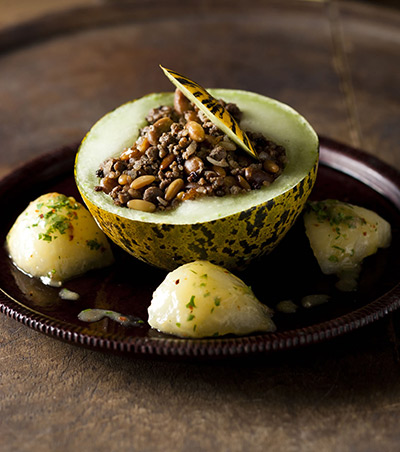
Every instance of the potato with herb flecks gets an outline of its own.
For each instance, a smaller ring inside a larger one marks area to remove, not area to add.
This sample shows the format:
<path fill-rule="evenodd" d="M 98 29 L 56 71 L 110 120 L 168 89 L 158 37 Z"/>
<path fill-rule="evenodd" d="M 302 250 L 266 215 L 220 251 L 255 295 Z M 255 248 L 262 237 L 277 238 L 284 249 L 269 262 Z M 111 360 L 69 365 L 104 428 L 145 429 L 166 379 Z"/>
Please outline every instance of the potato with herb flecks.
<path fill-rule="evenodd" d="M 315 202 L 309 202 L 307 210 L 304 216 L 305 229 L 313 252 L 324 274 L 336 274 L 340 278 L 336 288 L 345 291 L 351 291 L 357 289 L 357 280 L 363 259 L 377 252 L 378 248 L 384 248 L 390 246 L 391 236 L 391 228 L 389 223 L 373 211 L 357 206 L 335 200 L 326 200 Z"/>
<path fill-rule="evenodd" d="M 196 261 L 181 266 L 169 273 L 153 294 L 152 302 L 148 310 L 149 316 L 148 322 L 153 327 L 162 332 L 178 336 L 198 338 L 205 337 L 215 337 L 228 334 L 244 335 L 254 332 L 260 332 L 275 331 L 275 326 L 271 318 L 271 310 L 257 300 L 251 289 L 241 280 L 225 269 L 206 261 Z"/>
<path fill-rule="evenodd" d="M 57 286 L 61 285 L 63 281 L 82 274 L 91 269 L 103 267 L 113 262 L 113 256 L 108 242 L 105 236 L 86 209 L 72 197 L 57 193 L 48 193 L 31 202 L 25 210 L 19 216 L 7 235 L 7 245 L 8 251 L 15 265 L 22 271 L 34 277 L 39 277 L 46 284 Z"/>

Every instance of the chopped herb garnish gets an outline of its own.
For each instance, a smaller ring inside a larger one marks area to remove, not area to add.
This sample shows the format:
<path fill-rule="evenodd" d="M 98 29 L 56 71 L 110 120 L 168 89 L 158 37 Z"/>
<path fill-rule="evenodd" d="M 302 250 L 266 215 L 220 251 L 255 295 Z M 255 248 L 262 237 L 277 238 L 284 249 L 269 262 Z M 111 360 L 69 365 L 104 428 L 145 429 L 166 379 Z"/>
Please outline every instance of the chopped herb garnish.
<path fill-rule="evenodd" d="M 60 196 L 46 204 L 44 203 L 38 203 L 36 207 L 37 207 L 39 213 L 43 208 L 47 208 L 48 212 L 42 212 L 38 215 L 40 220 L 44 220 L 47 227 L 46 233 L 39 233 L 39 240 L 51 241 L 55 233 L 65 234 L 67 230 L 72 230 L 72 225 L 71 221 L 77 218 L 77 214 L 75 211 L 79 209 L 80 205 L 71 198 L 69 198 L 61 194 Z M 39 222 L 30 226 L 37 227 Z M 62 208 L 65 210 L 61 212 Z"/>
<path fill-rule="evenodd" d="M 325 201 L 320 202 L 312 202 L 308 203 L 309 207 L 317 214 L 317 218 L 320 223 L 328 221 L 331 226 L 345 225 L 349 228 L 352 229 L 357 227 L 357 222 L 364 220 L 354 215 L 350 215 L 342 211 L 337 210 L 341 208 L 334 203 Z M 335 230 L 338 235 L 340 235 L 340 229 L 336 226 Z M 352 208 L 352 206 L 348 204 L 345 205 L 349 208 Z"/>
<path fill-rule="evenodd" d="M 98 239 L 95 239 L 91 240 L 87 240 L 86 243 L 88 247 L 92 250 L 99 250 L 101 248 L 101 244 L 96 240 Z"/>
<path fill-rule="evenodd" d="M 177 322 L 176 325 L 179 329 L 181 327 L 181 323 Z"/>
<path fill-rule="evenodd" d="M 80 208 L 79 204 L 77 202 L 73 202 L 72 199 L 69 198 L 63 195 L 59 195 L 53 202 L 53 204 L 50 203 L 45 206 L 50 209 L 59 210 L 65 207 L 67 207 L 73 210 L 76 210 Z M 40 208 L 39 209 L 44 205 L 42 203 Z"/>
<path fill-rule="evenodd" d="M 51 224 L 48 230 L 49 233 L 57 231 L 61 234 L 64 234 L 70 227 L 71 229 L 71 224 L 70 219 L 64 216 L 56 214 L 52 214 L 50 215 L 46 214 L 44 219 L 51 219 Z"/>
<path fill-rule="evenodd" d="M 50 242 L 52 241 L 52 236 L 48 234 L 43 233 L 39 233 L 39 237 L 38 235 L 39 240 L 42 240 Z"/>
<path fill-rule="evenodd" d="M 330 255 L 328 259 L 331 262 L 335 262 L 335 263 L 339 261 L 338 257 L 334 255 Z"/>
<path fill-rule="evenodd" d="M 193 331 L 195 332 L 197 327 L 197 325 L 196 323 L 193 327 Z"/>
<path fill-rule="evenodd" d="M 192 310 L 192 309 L 196 307 L 194 300 L 195 300 L 195 296 L 193 294 L 190 299 L 189 303 L 186 304 L 186 308 L 188 308 Z"/>
<path fill-rule="evenodd" d="M 217 296 L 214 298 L 214 300 L 215 306 L 219 306 L 221 302 L 221 298 Z"/>
<path fill-rule="evenodd" d="M 191 314 L 189 314 L 187 318 L 187 321 L 192 321 L 195 317 L 195 315 Z"/>
<path fill-rule="evenodd" d="M 342 252 L 343 253 L 345 253 L 345 249 L 341 247 L 334 245 L 333 244 L 332 248 L 336 249 Z"/>

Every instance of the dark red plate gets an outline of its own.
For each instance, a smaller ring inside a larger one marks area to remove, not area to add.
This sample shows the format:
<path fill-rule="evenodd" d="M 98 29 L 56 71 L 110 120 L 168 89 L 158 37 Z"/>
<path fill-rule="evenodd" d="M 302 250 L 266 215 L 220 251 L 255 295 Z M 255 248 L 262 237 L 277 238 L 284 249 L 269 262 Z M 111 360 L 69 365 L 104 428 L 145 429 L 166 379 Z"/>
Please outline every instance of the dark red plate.
<path fill-rule="evenodd" d="M 163 279 L 166 272 L 151 267 L 115 248 L 116 264 L 110 268 L 91 272 L 64 285 L 80 294 L 79 301 L 64 301 L 59 296 L 59 289 L 48 287 L 18 271 L 11 262 L 3 246 L 0 250 L 0 312 L 34 329 L 53 337 L 90 348 L 134 355 L 197 357 L 217 357 L 240 356 L 282 350 L 323 341 L 346 333 L 375 321 L 399 307 L 400 303 L 400 173 L 368 154 L 322 138 L 321 143 L 321 164 L 312 197 L 316 199 L 333 198 L 364 206 L 377 212 L 391 223 L 393 236 L 392 246 L 365 260 L 357 292 L 348 294 L 335 290 L 335 278 L 322 275 L 309 247 L 301 220 L 297 223 L 273 253 L 252 264 L 250 268 L 238 275 L 250 286 L 260 300 L 273 308 L 280 300 L 290 299 L 299 304 L 302 296 L 319 293 L 330 294 L 331 302 L 312 308 L 299 308 L 295 314 L 275 313 L 276 333 L 197 340 L 174 338 L 152 330 L 148 326 L 124 327 L 109 319 L 90 324 L 78 320 L 78 313 L 85 308 L 100 308 L 113 310 L 147 320 L 147 310 L 153 291 Z M 9 228 L 30 200 L 46 192 L 57 191 L 80 199 L 73 179 L 73 165 L 76 147 L 67 147 L 28 163 L 0 182 L 0 201 L 4 219 L 0 227 L 0 236 L 3 244 Z"/>

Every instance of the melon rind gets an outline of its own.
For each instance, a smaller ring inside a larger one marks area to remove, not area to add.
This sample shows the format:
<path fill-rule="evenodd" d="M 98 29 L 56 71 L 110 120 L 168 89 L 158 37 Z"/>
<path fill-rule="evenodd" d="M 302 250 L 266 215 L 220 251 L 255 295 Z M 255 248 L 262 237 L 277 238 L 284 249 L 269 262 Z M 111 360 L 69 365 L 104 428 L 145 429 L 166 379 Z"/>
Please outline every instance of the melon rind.
<path fill-rule="evenodd" d="M 222 197 L 208 197 L 184 202 L 176 209 L 165 212 L 145 213 L 114 205 L 110 197 L 102 192 L 95 192 L 94 187 L 100 182 L 95 173 L 102 162 L 110 157 L 119 155 L 125 147 L 132 145 L 138 136 L 139 129 L 145 125 L 145 117 L 150 109 L 162 105 L 173 105 L 173 93 L 162 93 L 152 94 L 125 104 L 100 119 L 87 134 L 78 151 L 75 166 L 75 177 L 78 188 L 85 203 L 103 231 L 119 246 L 139 259 L 161 268 L 171 270 L 182 264 L 196 260 L 207 260 L 229 269 L 244 268 L 251 260 L 273 250 L 292 226 L 302 210 L 315 182 L 318 164 L 319 146 L 317 135 L 308 122 L 292 108 L 273 99 L 245 91 L 217 89 L 209 91 L 214 97 L 238 104 L 243 113 L 242 129 L 262 132 L 268 138 L 285 147 L 289 161 L 282 174 L 269 186 L 240 195 Z"/>

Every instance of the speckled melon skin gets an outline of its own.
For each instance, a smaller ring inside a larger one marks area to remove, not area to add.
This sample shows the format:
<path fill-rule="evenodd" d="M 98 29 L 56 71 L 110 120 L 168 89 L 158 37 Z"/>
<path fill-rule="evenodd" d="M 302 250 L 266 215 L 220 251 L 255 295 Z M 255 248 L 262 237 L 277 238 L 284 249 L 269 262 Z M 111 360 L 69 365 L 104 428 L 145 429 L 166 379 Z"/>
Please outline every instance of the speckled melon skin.
<path fill-rule="evenodd" d="M 84 186 L 84 181 L 78 177 L 79 153 L 90 135 L 98 133 L 96 124 L 84 141 L 78 154 L 75 169 L 78 188 L 87 207 L 101 228 L 109 238 L 123 249 L 137 258 L 149 264 L 168 270 L 172 270 L 183 264 L 197 260 L 207 260 L 231 270 L 243 269 L 254 259 L 272 251 L 279 243 L 292 226 L 303 209 L 315 182 L 318 165 L 318 145 L 315 131 L 310 144 L 313 157 L 306 171 L 302 171 L 295 184 L 272 197 L 239 211 L 235 210 L 229 214 L 220 215 L 215 219 L 184 222 L 184 217 L 177 218 L 178 222 L 151 220 L 147 215 L 147 220 L 127 218 L 124 213 L 111 212 L 92 195 L 91 186 Z M 229 101 L 225 96 L 232 95 L 230 91 L 216 90 L 219 95 Z M 156 107 L 159 100 L 148 97 Z M 260 96 L 244 92 L 244 96 Z M 269 100 L 275 109 L 275 100 Z M 93 175 L 98 167 L 92 166 Z M 127 131 L 124 136 L 128 136 L 131 132 Z M 310 125 L 304 125 L 310 130 Z M 225 198 L 220 198 L 223 204 Z M 100 119 L 99 124 L 104 124 Z"/>
<path fill-rule="evenodd" d="M 316 162 L 311 172 L 292 189 L 271 200 L 242 212 L 212 221 L 194 224 L 163 224 L 132 221 L 100 209 L 88 199 L 84 198 L 85 203 L 103 231 L 118 245 L 126 251 L 142 261 L 167 270 L 171 270 L 185 263 L 197 260 L 208 260 L 229 269 L 242 269 L 253 259 L 273 250 L 293 225 L 296 219 L 303 209 L 313 187 L 316 178 L 318 163 Z"/>

